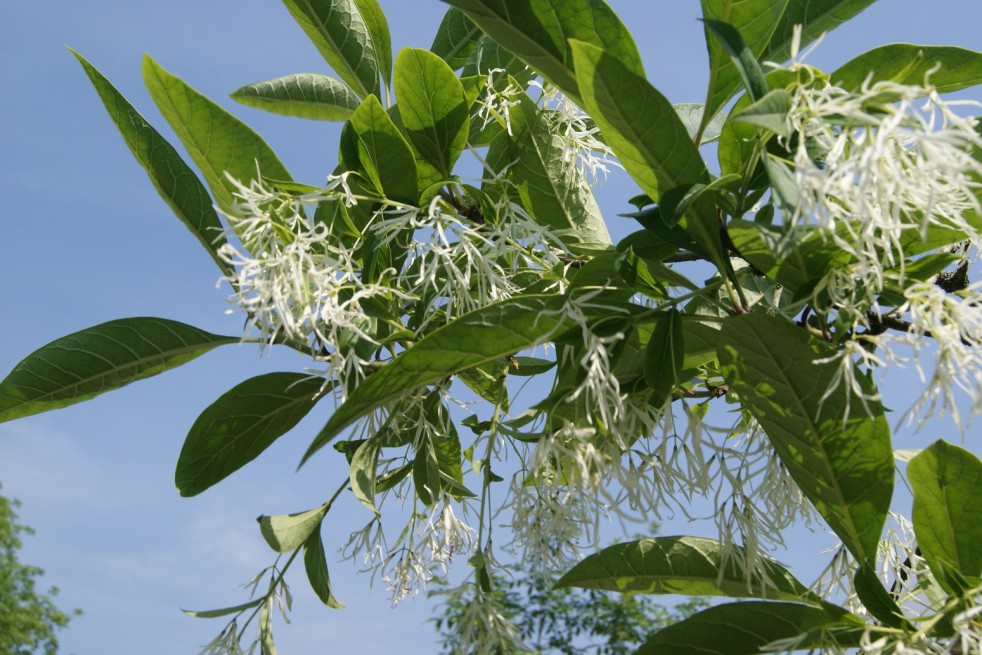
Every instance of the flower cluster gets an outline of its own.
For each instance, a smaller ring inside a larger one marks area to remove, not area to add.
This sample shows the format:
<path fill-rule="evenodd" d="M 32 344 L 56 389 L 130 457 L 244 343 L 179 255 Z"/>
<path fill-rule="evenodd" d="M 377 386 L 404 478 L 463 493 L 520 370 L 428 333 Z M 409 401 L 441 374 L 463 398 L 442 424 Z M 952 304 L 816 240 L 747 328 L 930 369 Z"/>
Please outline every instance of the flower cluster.
<path fill-rule="evenodd" d="M 362 304 L 367 298 L 405 296 L 398 288 L 362 281 L 352 248 L 345 248 L 327 224 L 308 218 L 308 207 L 319 202 L 340 202 L 350 206 L 355 200 L 347 186 L 345 176 L 331 177 L 322 190 L 299 196 L 279 191 L 257 178 L 247 185 L 229 177 L 236 189 L 230 211 L 224 212 L 230 226 L 226 234 L 231 240 L 220 248 L 219 255 L 234 268 L 235 273 L 225 278 L 233 288 L 235 301 L 248 315 L 247 337 L 252 328 L 259 328 L 263 343 L 290 341 L 307 344 L 316 360 L 327 363 L 332 377 L 349 382 L 362 378 L 367 362 L 353 345 L 359 342 L 374 344 L 374 338 Z"/>

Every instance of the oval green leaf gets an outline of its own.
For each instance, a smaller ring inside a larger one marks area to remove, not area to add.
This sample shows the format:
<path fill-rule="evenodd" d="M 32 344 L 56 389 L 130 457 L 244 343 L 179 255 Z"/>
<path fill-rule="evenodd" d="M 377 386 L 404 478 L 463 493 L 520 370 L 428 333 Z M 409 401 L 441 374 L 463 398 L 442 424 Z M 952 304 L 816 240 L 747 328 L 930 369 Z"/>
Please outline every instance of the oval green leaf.
<path fill-rule="evenodd" d="M 231 98 L 244 105 L 283 115 L 315 120 L 330 121 L 343 121 L 353 113 L 360 103 L 360 99 L 346 84 L 335 78 L 326 75 L 310 73 L 304 73 L 285 76 L 243 86 L 230 94 Z"/>
<path fill-rule="evenodd" d="M 982 463 L 973 453 L 939 439 L 915 457 L 908 464 L 907 473 L 914 494 L 912 518 L 918 544 L 925 559 L 943 585 L 946 581 L 939 563 L 946 562 L 964 576 L 979 576 L 982 572 L 982 505 L 979 501 L 982 496 Z"/>
<path fill-rule="evenodd" d="M 524 205 L 538 223 L 562 230 L 574 229 L 581 240 L 589 243 L 610 244 L 611 239 L 590 184 L 579 167 L 565 156 L 566 148 L 563 140 L 548 124 L 548 119 L 527 94 L 521 93 L 520 98 L 520 112 L 513 112 L 512 140 L 518 158 L 509 170 L 510 177 L 517 186 Z"/>
<path fill-rule="evenodd" d="M 628 30 L 606 3 L 600 0 L 452 0 L 446 0 L 452 5 L 460 9 L 488 35 L 554 84 L 576 103 L 582 105 L 570 39 L 574 39 L 591 44 L 606 51 L 637 75 L 644 76 L 643 65 L 635 43 Z"/>
<path fill-rule="evenodd" d="M 344 605 L 335 598 L 330 581 L 325 552 L 320 530 L 315 530 L 304 544 L 304 560 L 305 570 L 311 587 L 320 600 L 331 609 L 344 609 Z"/>
<path fill-rule="evenodd" d="M 143 63 L 144 81 L 151 96 L 165 118 L 174 130 L 201 171 L 219 206 L 227 210 L 232 206 L 232 194 L 236 188 L 226 174 L 246 184 L 261 174 L 264 178 L 286 181 L 293 179 L 267 143 L 250 128 L 179 78 L 166 71 L 146 54 Z"/>
<path fill-rule="evenodd" d="M 80 63 L 100 97 L 106 109 L 130 150 L 147 173 L 155 188 L 175 214 L 205 248 L 222 271 L 227 274 L 233 273 L 231 265 L 218 256 L 218 250 L 225 242 L 222 225 L 212 205 L 211 199 L 198 177 L 180 156 L 171 144 L 164 139 L 102 74 L 76 51 L 70 50 Z"/>
<path fill-rule="evenodd" d="M 185 441 L 177 463 L 175 478 L 176 485 L 182 496 L 192 496 L 200 493 L 223 479 L 257 457 L 278 438 L 294 427 L 313 407 L 325 391 L 324 380 L 302 373 L 271 373 L 249 379 L 232 388 L 202 412 L 192 427 Z"/>
<path fill-rule="evenodd" d="M 764 314 L 747 314 L 726 319 L 720 335 L 718 355 L 724 380 L 738 393 L 743 407 L 757 419 L 795 482 L 859 562 L 875 562 L 876 551 L 892 495 L 894 480 L 890 432 L 882 407 L 873 400 L 865 401 L 872 415 L 867 414 L 862 400 L 853 391 L 840 388 L 823 401 L 823 396 L 834 380 L 838 361 L 817 362 L 832 358 L 837 352 L 788 320 Z M 867 398 L 875 394 L 872 383 L 856 373 Z"/>
<path fill-rule="evenodd" d="M 376 53 L 368 24 L 359 9 L 356 0 L 282 0 L 287 8 L 321 55 L 339 76 L 362 98 L 370 94 L 379 92 L 379 70 Z"/>
<path fill-rule="evenodd" d="M 757 601 L 747 601 L 711 607 L 656 633 L 637 651 L 635 655 L 758 655 L 766 644 L 779 640 L 801 637 L 800 649 L 834 644 L 844 648 L 858 645 L 866 627 L 863 622 L 843 609 L 827 604 L 822 607 L 792 603 Z"/>
<path fill-rule="evenodd" d="M 394 87 L 403 127 L 418 152 L 446 178 L 450 176 L 454 165 L 463 150 L 468 135 L 469 117 L 469 106 L 462 84 L 446 62 L 429 51 L 405 47 L 396 57 Z"/>
<path fill-rule="evenodd" d="M 556 583 L 556 587 L 574 587 L 632 593 L 673 594 L 780 600 L 819 604 L 820 600 L 782 566 L 773 560 L 762 559 L 762 575 L 744 570 L 742 563 L 748 558 L 745 549 L 738 546 L 728 546 L 716 540 L 687 536 L 652 538 L 617 544 L 587 557 L 576 565 Z"/>
<path fill-rule="evenodd" d="M 411 147 L 374 95 L 370 95 L 361 104 L 348 121 L 357 140 L 358 158 L 368 177 L 386 197 L 402 202 L 413 204 L 418 199 L 417 170 L 414 156 Z"/>
<path fill-rule="evenodd" d="M 302 545 L 314 532 L 320 528 L 322 521 L 330 505 L 326 503 L 319 507 L 299 513 L 269 516 L 261 516 L 257 519 L 262 535 L 270 547 L 276 552 L 284 553 L 293 551 Z"/>
<path fill-rule="evenodd" d="M 645 349 L 644 370 L 644 377 L 653 394 L 653 401 L 657 404 L 663 403 L 671 397 L 672 392 L 678 384 L 685 357 L 685 345 L 682 316 L 678 310 L 672 309 L 654 324 L 652 334 Z"/>
<path fill-rule="evenodd" d="M 898 83 L 919 86 L 927 82 L 939 92 L 946 93 L 967 89 L 982 83 L 982 52 L 951 46 L 927 46 L 908 44 L 890 44 L 873 49 L 851 60 L 831 74 L 831 83 L 849 90 L 858 90 L 864 83 L 888 80 Z"/>
<path fill-rule="evenodd" d="M 0 384 L 0 422 L 72 405 L 138 380 L 153 376 L 192 360 L 219 345 L 238 342 L 240 338 L 215 335 L 182 323 L 162 318 L 140 317 L 110 321 L 60 338 L 35 351 L 20 362 Z"/>
<path fill-rule="evenodd" d="M 663 192 L 673 188 L 711 182 L 704 162 L 672 104 L 644 78 L 632 71 L 616 58 L 603 50 L 584 42 L 572 41 L 571 45 L 584 106 L 599 127 L 607 143 L 632 177 L 652 200 L 657 202 Z M 693 203 L 687 215 L 680 224 L 686 232 L 710 253 L 715 264 L 722 270 L 729 270 L 729 260 L 721 241 L 718 221 L 713 203 L 707 195 Z"/>

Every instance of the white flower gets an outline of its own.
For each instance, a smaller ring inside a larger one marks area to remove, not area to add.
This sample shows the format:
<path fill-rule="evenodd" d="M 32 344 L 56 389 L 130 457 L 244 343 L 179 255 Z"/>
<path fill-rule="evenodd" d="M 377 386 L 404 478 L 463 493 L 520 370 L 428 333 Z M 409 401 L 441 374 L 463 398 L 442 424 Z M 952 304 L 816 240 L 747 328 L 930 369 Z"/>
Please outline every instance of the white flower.
<path fill-rule="evenodd" d="M 297 197 L 277 191 L 256 179 L 247 186 L 231 178 L 236 187 L 234 203 L 229 212 L 224 212 L 230 226 L 227 235 L 233 240 L 221 247 L 218 255 L 235 267 L 235 274 L 227 278 L 234 290 L 234 299 L 248 314 L 248 328 L 258 327 L 266 343 L 285 339 L 308 344 L 315 358 L 328 364 L 330 375 L 346 382 L 341 391 L 347 390 L 351 382 L 363 376 L 366 359 L 357 354 L 356 342 L 374 344 L 370 322 L 361 306 L 363 300 L 373 297 L 404 297 L 398 289 L 362 281 L 353 248 L 345 247 L 325 223 L 317 223 L 307 217 L 306 204 L 321 201 L 349 202 L 354 200 L 347 189 L 345 176 L 330 178 L 327 186 L 315 193 Z"/>
<path fill-rule="evenodd" d="M 574 104 L 554 86 L 533 80 L 529 85 L 540 89 L 541 93 L 538 101 L 554 135 L 560 139 L 563 145 L 563 162 L 568 166 L 577 166 L 593 185 L 601 176 L 605 179 L 609 172 L 608 165 L 623 169 L 610 147 L 598 138 L 599 130 L 586 113 Z"/>
<path fill-rule="evenodd" d="M 907 415 L 911 419 L 920 413 L 926 421 L 929 416 L 950 414 L 958 427 L 964 432 L 964 425 L 958 405 L 958 391 L 969 398 L 969 420 L 982 410 L 982 297 L 982 283 L 974 283 L 958 293 L 948 293 L 932 282 L 914 282 L 906 290 L 906 303 L 897 310 L 900 315 L 909 315 L 910 325 L 906 332 L 890 332 L 879 337 L 891 351 L 891 357 L 901 361 L 905 359 L 898 350 L 898 346 L 908 349 L 913 353 L 910 357 L 926 385 L 924 392 Z M 934 359 L 933 371 L 928 375 L 923 368 L 922 359 Z"/>
<path fill-rule="evenodd" d="M 477 591 L 472 583 L 466 583 L 457 587 L 438 593 L 447 596 L 447 606 L 463 609 L 453 623 L 447 626 L 454 634 L 447 644 L 450 648 L 451 655 L 498 655 L 526 650 L 518 630 L 508 619 L 494 602 L 481 592 Z"/>
<path fill-rule="evenodd" d="M 436 195 L 426 208 L 405 207 L 388 210 L 370 227 L 380 238 L 379 244 L 407 249 L 406 262 L 395 283 L 408 295 L 418 299 L 429 299 L 431 304 L 418 330 L 439 319 L 447 322 L 467 312 L 513 296 L 522 289 L 513 279 L 520 271 L 531 270 L 541 274 L 560 261 L 554 251 L 563 245 L 551 231 L 536 224 L 521 209 L 505 199 L 494 207 L 502 214 L 484 218 L 484 223 L 476 223 L 465 218 L 440 197 Z"/>
<path fill-rule="evenodd" d="M 962 231 L 977 249 L 982 239 L 967 217 L 981 210 L 977 195 L 982 177 L 982 165 L 972 151 L 982 147 L 982 137 L 975 131 L 976 119 L 959 117 L 955 111 L 956 103 L 945 102 L 931 86 L 904 85 L 888 81 L 866 83 L 856 92 L 833 86 L 819 79 L 808 79 L 808 67 L 794 66 L 804 78 L 791 89 L 792 107 L 788 115 L 799 204 L 788 219 L 791 226 L 816 225 L 851 259 L 844 273 L 829 279 L 825 285 L 833 300 L 844 306 L 854 302 L 854 293 L 859 293 L 868 306 L 874 306 L 878 294 L 885 288 L 888 269 L 903 287 L 904 237 L 912 232 L 924 236 L 932 227 Z"/>
<path fill-rule="evenodd" d="M 485 130 L 491 123 L 497 123 L 503 127 L 509 135 L 513 135 L 510 114 L 511 108 L 520 104 L 519 96 L 521 89 L 514 85 L 504 69 L 495 68 L 488 71 L 483 91 L 477 102 L 478 109 L 477 118 L 482 121 L 481 130 Z M 505 88 L 499 90 L 498 88 L 501 78 L 507 82 Z"/>

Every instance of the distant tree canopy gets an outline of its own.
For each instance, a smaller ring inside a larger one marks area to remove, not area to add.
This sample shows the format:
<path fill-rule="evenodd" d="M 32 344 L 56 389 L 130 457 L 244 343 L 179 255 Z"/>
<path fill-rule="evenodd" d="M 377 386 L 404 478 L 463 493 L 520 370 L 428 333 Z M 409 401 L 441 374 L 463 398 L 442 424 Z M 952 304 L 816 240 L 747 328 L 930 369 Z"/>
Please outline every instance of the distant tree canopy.
<path fill-rule="evenodd" d="M 44 572 L 41 568 L 22 563 L 18 558 L 18 552 L 22 546 L 21 535 L 34 533 L 31 528 L 18 523 L 16 509 L 21 503 L 17 500 L 0 495 L 0 652 L 9 655 L 27 655 L 38 653 L 53 655 L 58 652 L 59 645 L 56 632 L 69 624 L 70 616 L 55 606 L 54 598 L 59 590 L 53 586 L 46 592 L 40 592 L 37 588 L 37 582 Z"/>

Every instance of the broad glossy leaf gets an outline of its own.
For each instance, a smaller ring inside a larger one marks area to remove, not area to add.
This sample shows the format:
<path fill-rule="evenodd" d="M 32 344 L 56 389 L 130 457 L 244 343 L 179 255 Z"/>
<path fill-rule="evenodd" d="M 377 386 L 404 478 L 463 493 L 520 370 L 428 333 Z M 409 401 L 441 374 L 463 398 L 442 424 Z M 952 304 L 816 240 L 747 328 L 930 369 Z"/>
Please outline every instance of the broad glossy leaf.
<path fill-rule="evenodd" d="M 391 86 L 393 61 L 391 37 L 387 20 L 378 0 L 354 0 L 355 4 L 368 31 L 374 53 L 376 65 L 381 76 L 386 90 Z"/>
<path fill-rule="evenodd" d="M 232 93 L 230 97 L 241 104 L 283 115 L 323 121 L 343 121 L 353 113 L 360 103 L 360 98 L 345 84 L 332 76 L 304 72 L 246 85 Z"/>
<path fill-rule="evenodd" d="M 740 546 L 729 547 L 716 540 L 689 536 L 652 538 L 617 544 L 587 557 L 577 564 L 556 583 L 556 587 L 573 587 L 635 593 L 672 594 L 764 599 L 819 603 L 819 599 L 780 564 L 768 559 L 762 561 L 763 573 L 770 583 L 762 584 L 757 573 L 746 572 L 741 564 L 749 554 Z"/>
<path fill-rule="evenodd" d="M 820 637 L 824 635 L 838 646 L 844 647 L 857 646 L 866 626 L 862 621 L 845 610 L 832 605 L 822 607 L 793 603 L 757 601 L 745 601 L 711 607 L 657 632 L 636 651 L 636 655 L 758 655 L 764 646 L 774 641 L 807 635 L 800 648 L 821 646 Z"/>
<path fill-rule="evenodd" d="M 316 508 L 298 513 L 282 515 L 261 516 L 257 519 L 259 523 L 262 536 L 273 550 L 281 553 L 290 552 L 300 547 L 314 532 L 319 530 L 323 519 L 330 505 L 325 504 Z"/>
<path fill-rule="evenodd" d="M 644 79 L 626 67 L 617 59 L 599 48 L 583 42 L 573 41 L 572 45 L 580 89 L 583 95 L 584 106 L 596 122 L 608 144 L 643 191 L 655 202 L 669 189 L 699 183 L 709 183 L 709 175 L 703 160 L 671 103 Z M 729 267 L 728 258 L 722 246 L 715 209 L 709 196 L 694 203 L 681 225 L 687 233 L 708 251 L 716 264 L 724 270 Z"/>
<path fill-rule="evenodd" d="M 429 51 L 404 47 L 399 53 L 396 59 L 394 86 L 402 123 L 413 145 L 444 177 L 450 177 L 454 164 L 464 148 L 468 132 L 469 118 L 469 107 L 464 90 L 459 79 L 444 61 Z"/>
<path fill-rule="evenodd" d="M 369 438 L 358 447 L 351 459 L 349 467 L 349 475 L 352 491 L 355 496 L 362 504 L 373 512 L 379 514 L 375 502 L 378 460 L 382 444 L 382 440 L 378 438 Z"/>
<path fill-rule="evenodd" d="M 825 32 L 830 32 L 872 4 L 876 0 L 789 0 L 787 6 L 766 47 L 759 57 L 759 61 L 785 62 L 789 57 L 795 25 L 802 25 L 800 48 L 804 48 Z"/>
<path fill-rule="evenodd" d="M 302 373 L 271 373 L 249 379 L 232 388 L 202 412 L 188 434 L 178 460 L 175 476 L 176 485 L 182 496 L 194 496 L 212 486 L 257 457 L 278 438 L 295 426 L 313 407 L 324 392 L 324 380 Z"/>
<path fill-rule="evenodd" d="M 471 312 L 432 332 L 362 382 L 335 413 L 315 439 L 303 457 L 303 462 L 338 435 L 342 429 L 360 417 L 411 391 L 430 384 L 438 383 L 462 371 L 505 357 L 548 340 L 572 325 L 561 313 L 569 299 L 556 295 L 528 295 L 508 299 Z M 617 311 L 612 307 L 607 314 Z"/>
<path fill-rule="evenodd" d="M 330 581 L 325 552 L 320 530 L 315 530 L 304 544 L 304 564 L 309 583 L 315 593 L 325 605 L 333 609 L 342 609 L 346 607 L 334 597 Z"/>
<path fill-rule="evenodd" d="M 216 254 L 225 241 L 222 225 L 212 205 L 211 198 L 197 176 L 176 151 L 137 111 L 126 99 L 100 72 L 78 53 L 71 50 L 82 66 L 130 150 L 147 173 L 157 191 L 182 222 L 206 249 L 223 272 L 230 274 L 233 268 Z"/>
<path fill-rule="evenodd" d="M 284 4 L 330 66 L 360 97 L 379 92 L 379 71 L 377 55 L 369 28 L 359 9 L 356 0 L 283 0 Z"/>
<path fill-rule="evenodd" d="M 511 178 L 516 184 L 525 206 L 538 223 L 562 230 L 574 229 L 584 242 L 610 244 L 611 240 L 590 184 L 576 163 L 566 158 L 564 140 L 549 127 L 547 117 L 541 113 L 530 97 L 522 93 L 519 107 L 513 120 L 513 142 L 517 151 L 517 160 L 509 171 Z"/>
<path fill-rule="evenodd" d="M 763 79 L 763 75 L 752 83 L 747 77 L 747 68 L 757 66 L 758 57 L 764 52 L 788 4 L 788 0 L 701 0 L 703 17 L 706 21 L 706 35 L 710 66 L 710 79 L 707 94 L 706 106 L 708 115 L 703 118 L 706 122 L 732 97 L 739 87 L 742 77 L 744 85 L 759 84 Z M 728 49 L 737 46 L 719 38 L 719 34 L 714 35 L 713 21 L 721 22 L 731 26 L 738 35 L 741 46 L 745 46 L 742 52 L 734 52 Z M 734 58 L 743 59 L 742 63 L 734 62 Z"/>
<path fill-rule="evenodd" d="M 875 48 L 851 60 L 830 75 L 832 84 L 857 91 L 868 78 L 873 82 L 884 80 L 918 86 L 923 84 L 928 73 L 930 85 L 942 93 L 959 91 L 982 83 L 982 52 L 949 46 L 927 46 L 908 44 L 891 44 Z"/>
<path fill-rule="evenodd" d="M 653 394 L 655 405 L 669 400 L 673 389 L 678 385 L 685 355 L 685 347 L 682 317 L 678 310 L 672 309 L 654 324 L 652 335 L 645 348 L 644 377 Z"/>
<path fill-rule="evenodd" d="M 743 405 L 757 419 L 795 482 L 859 562 L 873 562 L 894 485 L 892 450 L 888 425 L 880 403 L 870 400 L 865 403 L 873 415 L 867 415 L 863 402 L 850 390 L 838 389 L 822 401 L 836 374 L 837 361 L 817 362 L 835 356 L 835 351 L 788 320 L 764 314 L 749 314 L 728 318 L 723 326 L 717 351 L 724 379 L 736 390 Z M 867 397 L 876 393 L 872 383 L 855 374 Z"/>
<path fill-rule="evenodd" d="M 219 206 L 225 209 L 230 208 L 235 187 L 225 174 L 245 183 L 255 179 L 258 174 L 269 179 L 288 181 L 293 179 L 267 143 L 250 128 L 179 78 L 166 71 L 146 54 L 143 63 L 144 81 L 152 98 L 165 118 L 177 134 L 204 176 Z"/>
<path fill-rule="evenodd" d="M 918 544 L 924 557 L 941 582 L 945 585 L 945 577 L 940 571 L 940 563 L 952 564 L 962 576 L 979 576 L 982 572 L 982 505 L 979 501 L 982 496 L 982 462 L 969 451 L 939 439 L 915 457 L 908 464 L 907 473 L 914 495 L 912 519 Z"/>
<path fill-rule="evenodd" d="M 370 179 L 387 198 L 410 204 L 415 203 L 419 195 L 417 184 L 417 170 L 412 149 L 375 96 L 370 94 L 362 103 L 350 118 L 349 123 L 357 141 L 359 161 Z"/>
<path fill-rule="evenodd" d="M 19 363 L 0 384 L 0 422 L 72 405 L 138 380 L 153 376 L 192 360 L 219 345 L 239 342 L 240 338 L 215 335 L 182 323 L 162 318 L 139 317 L 115 320 L 88 328 L 55 340 L 32 353 Z"/>
<path fill-rule="evenodd" d="M 455 7 L 450 7 L 446 13 L 437 31 L 430 49 L 435 54 L 443 59 L 454 70 L 460 69 L 465 65 L 483 33 L 461 10 Z"/>
<path fill-rule="evenodd" d="M 605 50 L 610 56 L 621 61 L 625 67 L 641 77 L 645 76 L 641 59 L 630 33 L 613 11 L 601 0 L 445 0 L 450 4 L 464 11 L 470 19 L 492 38 L 520 58 L 577 103 L 581 104 L 573 56 L 569 41 L 573 39 L 588 43 Z"/>

